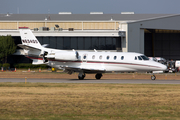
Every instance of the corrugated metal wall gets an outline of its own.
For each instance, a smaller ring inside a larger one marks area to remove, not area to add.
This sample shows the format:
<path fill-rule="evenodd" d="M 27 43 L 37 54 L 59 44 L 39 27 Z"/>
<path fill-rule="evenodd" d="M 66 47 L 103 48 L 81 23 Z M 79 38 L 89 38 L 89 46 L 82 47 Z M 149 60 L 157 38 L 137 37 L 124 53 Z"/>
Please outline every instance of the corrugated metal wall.
<path fill-rule="evenodd" d="M 170 59 L 176 60 L 180 60 L 180 31 L 176 30 L 152 30 L 148 31 L 145 31 L 145 55 L 146 55 L 150 57 L 154 57 L 152 56 L 158 57 L 162 57 L 168 60 L 172 60 Z"/>

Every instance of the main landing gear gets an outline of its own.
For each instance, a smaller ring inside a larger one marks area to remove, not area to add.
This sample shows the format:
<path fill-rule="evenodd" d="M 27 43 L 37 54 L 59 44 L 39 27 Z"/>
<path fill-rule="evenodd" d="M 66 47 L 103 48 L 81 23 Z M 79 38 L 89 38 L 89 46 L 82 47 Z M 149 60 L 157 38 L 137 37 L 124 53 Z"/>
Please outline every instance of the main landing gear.
<path fill-rule="evenodd" d="M 81 72 L 79 72 L 78 78 L 79 80 L 83 80 L 85 77 L 86 76 L 85 73 Z M 97 73 L 95 76 L 96 79 L 101 79 L 102 75 L 102 73 Z"/>
<path fill-rule="evenodd" d="M 80 80 L 83 80 L 85 77 L 86 76 L 85 73 L 81 72 L 80 72 L 78 76 L 79 81 Z"/>
<path fill-rule="evenodd" d="M 95 76 L 96 79 L 101 79 L 102 75 L 101 73 L 97 73 Z"/>

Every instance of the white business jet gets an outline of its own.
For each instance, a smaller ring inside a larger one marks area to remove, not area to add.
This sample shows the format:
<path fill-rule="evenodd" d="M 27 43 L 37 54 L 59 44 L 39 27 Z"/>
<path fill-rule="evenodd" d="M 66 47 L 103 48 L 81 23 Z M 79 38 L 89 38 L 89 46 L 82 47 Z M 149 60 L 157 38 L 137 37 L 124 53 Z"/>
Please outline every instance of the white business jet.
<path fill-rule="evenodd" d="M 160 63 L 153 61 L 149 60 L 149 58 L 142 54 L 138 53 L 133 53 L 127 52 L 129 53 L 119 52 L 97 52 L 95 49 L 94 52 L 82 51 L 70 50 L 72 51 L 54 49 L 46 48 L 42 46 L 29 28 L 25 27 L 19 27 L 22 44 L 17 45 L 24 49 L 25 56 L 33 60 L 32 64 L 45 64 L 58 69 L 62 69 L 69 74 L 72 74 L 73 72 L 77 72 L 79 73 L 78 78 L 81 80 L 85 78 L 87 72 L 88 73 L 96 73 L 95 77 L 96 79 L 100 79 L 102 77 L 102 73 L 113 72 L 111 71 L 118 72 L 133 72 L 144 71 L 148 72 L 157 71 L 161 71 L 166 70 L 166 66 Z M 155 75 L 151 75 L 151 79 L 154 80 L 156 79 Z"/>

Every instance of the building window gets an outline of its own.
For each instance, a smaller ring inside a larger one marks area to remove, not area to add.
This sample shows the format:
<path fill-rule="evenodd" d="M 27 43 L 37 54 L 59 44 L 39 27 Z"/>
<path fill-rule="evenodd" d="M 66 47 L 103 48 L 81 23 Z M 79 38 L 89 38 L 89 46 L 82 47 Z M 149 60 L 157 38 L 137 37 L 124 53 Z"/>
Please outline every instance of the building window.
<path fill-rule="evenodd" d="M 99 40 L 99 50 L 105 50 L 106 48 L 105 38 L 104 37 L 100 37 Z"/>
<path fill-rule="evenodd" d="M 107 50 L 112 50 L 113 48 L 113 44 L 112 37 L 106 37 L 106 45 L 105 45 Z"/>
<path fill-rule="evenodd" d="M 92 43 L 92 41 L 90 37 L 85 37 L 84 40 L 85 44 L 84 45 L 84 49 L 87 50 L 91 50 L 92 48 L 91 41 Z"/>
<path fill-rule="evenodd" d="M 68 50 L 70 47 L 71 49 L 71 43 L 70 45 L 71 41 L 71 38 L 69 37 L 64 37 L 63 48 L 63 49 Z"/>
<path fill-rule="evenodd" d="M 43 44 L 49 44 L 50 42 L 49 37 L 42 37 L 43 39 Z"/>
<path fill-rule="evenodd" d="M 121 38 L 117 37 L 61 37 L 57 36 L 53 37 L 48 37 L 49 36 L 45 37 L 37 37 L 37 38 L 41 44 L 49 44 L 50 49 L 51 48 L 59 49 L 72 50 L 72 49 L 79 50 L 94 50 L 92 49 L 101 50 L 116 50 L 116 45 L 117 47 L 116 41 L 120 41 L 119 39 Z M 19 41 L 21 42 L 21 38 Z M 120 46 L 119 44 L 118 46 Z"/>
<path fill-rule="evenodd" d="M 57 49 L 63 49 L 63 40 L 64 42 L 63 37 L 57 37 L 57 45 L 56 43 Z"/>
<path fill-rule="evenodd" d="M 57 42 L 56 41 L 56 37 L 50 37 L 50 42 L 49 47 L 52 48 L 58 48 L 56 46 Z"/>
<path fill-rule="evenodd" d="M 83 37 L 78 37 L 78 50 L 84 50 L 84 41 Z"/>
<path fill-rule="evenodd" d="M 71 40 L 71 49 L 73 49 L 77 50 L 78 48 L 78 38 L 76 37 L 72 37 Z"/>
<path fill-rule="evenodd" d="M 92 37 L 91 41 L 92 39 L 92 49 L 94 49 L 98 50 L 99 48 L 98 42 L 99 44 L 98 40 L 99 41 L 98 37 Z"/>

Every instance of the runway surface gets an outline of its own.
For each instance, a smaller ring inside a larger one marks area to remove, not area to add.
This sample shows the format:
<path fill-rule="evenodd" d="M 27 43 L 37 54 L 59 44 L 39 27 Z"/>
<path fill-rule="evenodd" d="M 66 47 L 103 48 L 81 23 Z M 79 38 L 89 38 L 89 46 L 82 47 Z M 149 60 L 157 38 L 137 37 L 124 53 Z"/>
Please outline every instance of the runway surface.
<path fill-rule="evenodd" d="M 86 79 L 82 80 L 74 79 L 28 79 L 27 77 L 27 82 L 36 83 L 112 83 L 116 84 L 114 83 L 123 84 L 180 84 L 180 80 L 154 80 L 156 81 L 150 80 L 100 80 L 92 79 L 90 80 Z M 25 82 L 25 79 L 19 78 L 0 78 L 0 82 Z"/>

